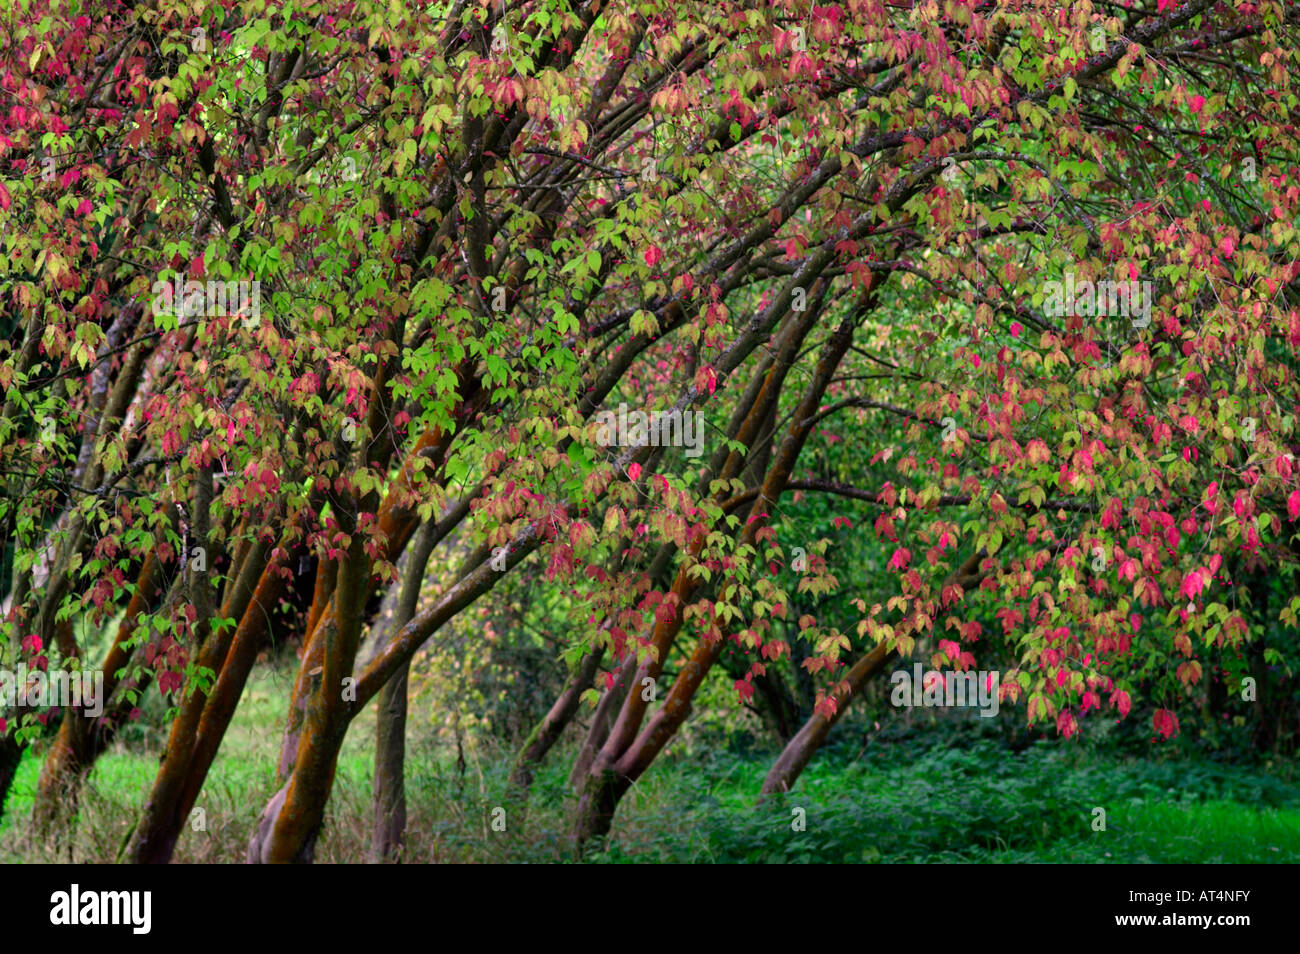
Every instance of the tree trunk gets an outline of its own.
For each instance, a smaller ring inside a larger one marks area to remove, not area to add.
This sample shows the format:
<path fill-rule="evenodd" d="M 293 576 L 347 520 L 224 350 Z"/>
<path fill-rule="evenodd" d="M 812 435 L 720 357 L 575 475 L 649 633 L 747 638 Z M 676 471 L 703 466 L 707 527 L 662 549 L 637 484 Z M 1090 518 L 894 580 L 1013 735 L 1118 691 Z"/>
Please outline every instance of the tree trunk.
<path fill-rule="evenodd" d="M 60 819 L 68 816 L 71 806 L 75 805 L 81 783 L 104 747 L 104 727 L 109 722 L 108 702 L 118 685 L 118 673 L 129 664 L 133 651 L 128 646 L 139 616 L 152 608 L 163 587 L 162 563 L 150 554 L 142 565 L 135 589 L 112 645 L 101 667 L 103 674 L 103 697 L 100 701 L 106 708 L 97 721 L 86 716 L 82 708 L 69 707 L 65 710 L 55 738 L 42 765 L 33 812 L 33 823 L 37 832 L 45 831 Z"/>
<path fill-rule="evenodd" d="M 409 658 L 381 690 L 376 732 L 375 775 L 373 799 L 373 822 L 370 856 L 372 864 L 399 861 L 407 818 L 404 783 L 405 737 L 407 720 L 410 661 Z M 402 583 L 388 632 L 394 638 L 414 618 L 429 559 L 434 548 L 457 519 L 454 508 L 443 521 L 425 523 L 402 568 Z"/>
<path fill-rule="evenodd" d="M 283 589 L 284 579 L 280 572 L 284 560 L 291 558 L 288 538 L 280 542 L 286 556 L 268 563 L 270 548 L 259 540 L 241 571 L 241 582 L 231 594 L 235 603 L 222 608 L 222 615 L 240 620 L 233 634 L 227 630 L 207 637 L 199 651 L 199 663 L 216 672 L 218 677 L 207 694 L 193 693 L 182 702 L 181 710 L 172 723 L 167 748 L 141 816 L 125 848 L 125 857 L 135 864 L 169 863 L 181 832 L 217 752 L 220 740 L 239 700 L 265 632 L 270 613 Z M 258 575 L 256 586 L 251 592 L 246 588 L 254 574 Z"/>
<path fill-rule="evenodd" d="M 312 673 L 323 668 L 326 647 L 336 641 L 338 632 L 337 573 L 338 565 L 336 561 L 320 561 L 317 572 L 317 585 L 308 618 L 307 636 L 302 649 L 301 661 L 291 696 L 286 726 L 283 733 L 281 752 L 277 767 L 277 779 L 282 783 L 287 782 L 296 762 L 298 747 L 304 733 L 312 685 Z M 411 492 L 415 461 L 420 458 L 436 462 L 450 444 L 450 436 L 437 427 L 423 433 L 403 463 L 400 474 L 385 498 L 379 517 L 380 532 L 386 543 L 386 560 L 397 561 L 419 524 L 419 517 L 405 503 Z"/>
<path fill-rule="evenodd" d="M 634 653 L 629 653 L 616 673 L 615 684 L 603 693 L 598 703 L 586 738 L 575 760 L 569 779 L 569 787 L 576 793 L 581 794 L 587 777 L 595 758 L 607 739 L 628 690 L 628 686 L 637 668 L 637 660 Z"/>
<path fill-rule="evenodd" d="M 3 818 L 5 801 L 17 772 L 17 769 L 22 757 L 23 747 L 11 736 L 0 737 L 0 819 Z"/>
<path fill-rule="evenodd" d="M 881 643 L 871 649 L 851 667 L 845 681 L 846 687 L 834 693 L 832 697 L 835 701 L 834 715 L 828 719 L 816 711 L 786 746 L 769 771 L 761 788 L 760 799 L 768 795 L 789 791 L 799 776 L 853 700 L 871 678 L 886 667 L 890 654 L 886 643 Z M 984 575 L 977 570 L 984 551 L 976 550 L 950 576 L 943 586 L 956 585 L 964 588 L 978 583 Z"/>
<path fill-rule="evenodd" d="M 580 858 L 590 851 L 601 849 L 611 829 L 617 805 L 630 785 L 629 781 L 619 776 L 613 769 L 607 768 L 599 770 L 592 770 L 585 779 L 583 791 L 580 796 L 573 828 L 576 855 Z"/>
<path fill-rule="evenodd" d="M 407 816 L 404 786 L 405 733 L 407 720 L 409 669 L 409 662 L 381 689 L 376 733 L 375 774 L 373 825 L 369 860 L 373 863 L 397 862 L 400 858 Z"/>
<path fill-rule="evenodd" d="M 365 537 L 357 530 L 355 514 L 362 508 L 357 498 L 349 493 L 339 507 L 341 529 L 351 539 L 347 551 L 340 561 L 335 596 L 337 626 L 322 642 L 321 665 L 307 674 L 311 682 L 301 737 L 281 808 L 276 812 L 265 843 L 249 847 L 256 856 L 273 863 L 310 863 L 314 858 L 314 848 L 324 820 L 325 808 L 337 768 L 337 758 L 352 715 L 348 697 L 355 659 L 359 646 L 371 564 L 365 549 Z"/>
<path fill-rule="evenodd" d="M 590 839 L 602 839 L 609 830 L 618 801 L 667 745 L 691 711 L 693 699 L 725 645 L 725 640 L 702 641 L 689 656 L 658 710 L 647 719 L 647 703 L 640 692 L 629 692 L 612 732 L 598 754 L 584 783 L 573 831 L 579 855 Z M 783 494 L 793 468 L 813 426 L 821 400 L 852 340 L 858 315 L 857 311 L 841 322 L 824 346 L 814 373 L 794 411 L 793 418 L 736 541 L 741 546 L 753 546 L 767 514 Z M 797 317 L 781 340 L 780 354 L 736 438 L 743 444 L 750 446 L 771 405 L 779 395 L 785 377 L 819 310 L 824 285 L 817 305 Z M 655 651 L 638 670 L 634 681 L 638 686 L 644 677 L 658 678 L 682 624 L 681 614 L 656 623 L 651 641 Z M 686 605 L 698 590 L 683 565 L 673 586 L 679 605 Z M 726 479 L 742 471 L 744 461 L 735 453 L 720 476 Z M 868 308 L 874 301 L 880 282 L 873 276 L 863 302 Z"/>
<path fill-rule="evenodd" d="M 833 694 L 836 704 L 834 714 L 830 719 L 818 712 L 814 713 L 790 741 L 769 771 L 761 788 L 761 796 L 789 791 L 802 771 L 825 740 L 831 729 L 840 719 L 850 703 L 871 677 L 884 669 L 890 655 L 887 644 L 881 642 L 859 659 L 850 670 L 846 680 L 849 688 Z"/>

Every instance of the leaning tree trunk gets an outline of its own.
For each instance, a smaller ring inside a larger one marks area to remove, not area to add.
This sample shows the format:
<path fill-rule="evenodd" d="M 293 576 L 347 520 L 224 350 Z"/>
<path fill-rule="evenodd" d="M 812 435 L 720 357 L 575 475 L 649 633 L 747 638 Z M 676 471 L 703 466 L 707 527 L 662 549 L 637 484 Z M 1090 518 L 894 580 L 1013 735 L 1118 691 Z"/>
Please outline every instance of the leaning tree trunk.
<path fill-rule="evenodd" d="M 889 657 L 889 651 L 886 643 L 881 643 L 868 652 L 851 667 L 846 679 L 848 686 L 834 693 L 835 707 L 833 716 L 828 717 L 816 711 L 787 744 L 765 778 L 761 791 L 762 795 L 788 791 L 846 710 L 850 702 L 873 675 L 883 670 Z"/>
<path fill-rule="evenodd" d="M 296 742 L 287 783 L 265 806 L 247 851 L 250 863 L 310 862 L 331 787 L 339 750 L 351 720 L 367 705 L 425 641 L 495 584 L 502 574 L 489 562 L 490 548 L 484 545 L 467 559 L 467 571 L 426 610 L 420 613 L 363 669 L 354 686 L 355 696 L 336 705 L 341 660 L 331 669 L 328 665 L 316 670 L 311 679 L 306 716 Z M 520 530 L 506 550 L 505 571 L 511 569 L 541 544 L 542 535 L 532 523 Z M 340 618 L 346 620 L 349 614 L 343 609 L 352 601 L 342 579 L 349 560 L 343 559 L 337 596 Z M 332 651 L 324 656 L 327 664 L 335 654 L 356 653 L 346 633 L 342 639 L 331 637 Z"/>
<path fill-rule="evenodd" d="M 765 778 L 760 794 L 760 801 L 765 796 L 789 791 L 803 770 L 824 742 L 831 730 L 871 678 L 885 669 L 890 657 L 888 645 L 881 642 L 865 654 L 852 666 L 844 681 L 832 695 L 834 703 L 833 715 L 829 718 L 816 711 L 787 744 Z M 955 585 L 965 588 L 979 581 L 984 575 L 976 571 L 984 552 L 977 550 L 949 577 L 943 586 Z"/>
<path fill-rule="evenodd" d="M 620 799 L 670 741 L 690 713 L 692 701 L 724 647 L 724 639 L 700 643 L 683 666 L 659 710 L 647 720 L 647 703 L 641 693 L 629 692 L 610 737 L 596 755 L 583 786 L 572 831 L 578 853 L 607 834 Z M 753 546 L 765 518 L 784 491 L 794 466 L 813 427 L 822 398 L 851 343 L 860 311 L 856 308 L 839 325 L 823 347 L 815 371 L 795 409 L 791 423 L 738 536 L 738 547 Z M 778 399 L 785 378 L 816 319 L 827 285 L 823 285 L 817 303 L 790 325 L 780 344 L 779 353 L 736 438 L 748 447 L 773 403 Z M 683 622 L 681 614 L 655 623 L 652 640 L 656 650 L 638 670 L 634 683 L 639 686 L 644 678 L 657 679 Z M 678 605 L 687 605 L 698 588 L 683 564 L 673 585 Z M 881 281 L 874 275 L 867 287 L 860 307 L 869 308 L 874 302 Z M 720 476 L 726 480 L 742 471 L 742 462 L 737 453 L 727 464 Z M 829 261 L 830 255 L 824 248 L 804 267 L 818 272 Z M 786 307 L 789 303 L 778 299 L 772 307 Z"/>
<path fill-rule="evenodd" d="M 74 803 L 80 783 L 102 749 L 103 726 L 109 716 L 108 712 L 101 713 L 98 723 L 85 715 L 83 709 L 67 707 L 57 733 L 42 766 L 32 818 L 37 831 L 44 831 L 66 814 L 66 807 Z M 106 705 L 118 684 L 118 674 L 129 664 L 132 653 L 128 646 L 139 616 L 152 608 L 162 589 L 162 563 L 151 553 L 146 557 L 137 580 L 135 589 L 113 643 L 102 665 L 103 679 L 102 702 Z"/>
<path fill-rule="evenodd" d="M 341 531 L 350 541 L 339 564 L 335 588 L 332 620 L 327 613 L 316 628 L 323 633 L 309 641 L 299 675 L 300 687 L 309 661 L 318 652 L 321 664 L 306 671 L 308 693 L 303 708 L 303 720 L 292 773 L 272 817 L 265 809 L 248 852 L 250 861 L 310 863 L 321 828 L 342 742 L 354 711 L 350 703 L 357 699 L 353 670 L 360 644 L 372 566 L 357 515 L 376 512 L 379 502 L 376 488 L 361 494 L 348 487 L 333 501 Z M 356 463 L 385 467 L 388 459 L 386 433 L 389 417 L 383 391 L 389 366 L 381 365 L 372 382 L 373 395 L 366 428 L 375 439 L 358 449 Z M 398 541 L 388 538 L 396 557 L 415 528 L 411 521 Z"/>
<path fill-rule="evenodd" d="M 270 613 L 285 584 L 280 571 L 291 553 L 288 538 L 281 541 L 286 556 L 270 561 L 270 548 L 259 540 L 241 571 L 241 580 L 232 593 L 232 604 L 222 608 L 223 614 L 240 620 L 234 630 L 208 636 L 200 650 L 199 662 L 219 674 L 207 694 L 195 692 L 185 699 L 171 727 L 167 749 L 142 813 L 124 851 L 132 863 L 169 863 L 184 825 L 193 808 L 250 673 L 265 632 Z M 249 589 L 254 573 L 257 577 L 256 586 Z"/>
<path fill-rule="evenodd" d="M 595 758 L 611 732 L 637 667 L 637 656 L 630 652 L 620 666 L 615 676 L 615 683 L 602 694 L 595 710 L 590 727 L 573 765 L 568 784 L 575 793 L 581 794 L 585 785 L 585 781 Z"/>
<path fill-rule="evenodd" d="M 369 561 L 365 554 L 363 537 L 345 519 L 339 521 L 353 540 L 340 565 L 336 596 L 338 623 L 323 653 L 322 666 L 309 676 L 311 689 L 293 770 L 274 810 L 268 805 L 249 850 L 249 859 L 265 863 L 311 863 L 324 820 L 325 808 L 335 775 L 338 756 L 350 720 L 348 701 L 344 698 L 345 678 L 350 678 L 361 633 L 361 616 L 365 585 L 369 578 Z"/>
<path fill-rule="evenodd" d="M 578 855 L 600 847 L 611 830 L 617 807 L 622 797 L 631 786 L 631 779 L 611 767 L 597 771 L 590 771 L 585 779 L 574 820 L 573 835 Z"/>

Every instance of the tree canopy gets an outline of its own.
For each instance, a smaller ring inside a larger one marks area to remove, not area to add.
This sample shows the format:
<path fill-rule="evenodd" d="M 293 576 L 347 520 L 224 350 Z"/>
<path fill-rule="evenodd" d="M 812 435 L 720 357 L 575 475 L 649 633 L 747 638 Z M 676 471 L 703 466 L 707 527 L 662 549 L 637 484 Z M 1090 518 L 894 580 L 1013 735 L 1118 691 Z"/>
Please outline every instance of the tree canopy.
<path fill-rule="evenodd" d="M 365 707 L 380 702 L 376 797 L 389 841 L 400 837 L 401 743 L 411 661 L 461 624 L 491 639 L 492 599 L 508 589 L 543 605 L 562 663 L 552 705 L 518 754 L 519 791 L 577 711 L 595 713 L 574 769 L 579 843 L 608 832 L 621 797 L 680 731 L 711 671 L 724 667 L 738 699 L 792 723 L 764 791 L 785 791 L 868 680 L 903 657 L 954 670 L 998 670 L 1004 713 L 1073 737 L 1088 718 L 1148 718 L 1150 735 L 1171 737 L 1213 674 L 1238 693 L 1266 629 L 1296 629 L 1300 295 L 1295 5 L 1204 0 L 1091 3 L 466 0 L 439 3 L 24 0 L 6 13 L 0 120 L 0 460 L 5 664 L 102 671 L 104 714 L 69 705 L 0 713 L 9 751 L 43 747 L 39 819 L 54 820 L 107 741 L 153 692 L 167 700 L 168 743 L 124 858 L 169 860 L 258 658 L 270 640 L 298 647 L 274 795 L 248 850 L 252 861 L 311 860 L 345 733 Z M 782 713 L 780 685 L 803 680 L 811 710 Z"/>

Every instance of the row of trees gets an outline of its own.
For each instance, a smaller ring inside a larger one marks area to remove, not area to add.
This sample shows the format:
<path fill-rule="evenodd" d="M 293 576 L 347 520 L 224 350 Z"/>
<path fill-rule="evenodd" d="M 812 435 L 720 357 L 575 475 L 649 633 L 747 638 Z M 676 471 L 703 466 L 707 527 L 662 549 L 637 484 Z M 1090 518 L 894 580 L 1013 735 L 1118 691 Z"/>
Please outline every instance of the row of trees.
<path fill-rule="evenodd" d="M 519 753 L 511 780 L 523 807 L 534 771 L 584 706 L 594 707 L 573 768 L 579 845 L 608 832 L 621 799 L 677 735 L 710 671 L 725 666 L 740 697 L 779 705 L 781 680 L 811 680 L 815 704 L 775 760 L 763 791 L 788 790 L 870 677 L 919 651 L 937 668 L 1001 667 L 1004 699 L 1069 738 L 1092 712 L 1122 718 L 1142 703 L 1163 735 L 1211 668 L 1235 694 L 1263 646 L 1250 586 L 1295 572 L 1297 347 L 1300 342 L 1295 6 L 1281 3 L 803 2 L 230 2 L 91 0 L 11 10 L 0 78 L 0 207 L 3 219 L 0 463 L 6 664 L 101 669 L 107 705 L 96 719 L 77 706 L 5 711 L 0 797 L 25 746 L 43 754 L 35 823 L 45 829 L 75 812 L 77 787 L 145 693 L 162 692 L 170 707 L 167 747 L 122 857 L 137 862 L 169 861 L 260 653 L 272 639 L 299 646 L 276 778 L 248 851 L 250 861 L 311 861 L 343 740 L 358 713 L 377 703 L 374 858 L 393 858 L 401 843 L 409 666 L 415 656 L 505 580 L 558 597 L 568 680 Z M 788 537 L 798 508 L 821 498 L 866 502 L 874 521 L 851 528 L 888 553 L 859 579 L 835 579 L 819 542 Z M 621 407 L 699 424 L 703 449 L 610 440 L 608 423 Z M 869 439 L 832 478 L 805 465 L 846 421 Z M 853 592 L 856 620 L 819 616 L 806 596 Z M 1092 293 L 1104 281 L 1150 291 L 1144 314 Z M 1054 280 L 1076 289 L 1066 307 L 1044 307 Z M 1294 629 L 1298 600 L 1270 607 L 1278 625 Z"/>

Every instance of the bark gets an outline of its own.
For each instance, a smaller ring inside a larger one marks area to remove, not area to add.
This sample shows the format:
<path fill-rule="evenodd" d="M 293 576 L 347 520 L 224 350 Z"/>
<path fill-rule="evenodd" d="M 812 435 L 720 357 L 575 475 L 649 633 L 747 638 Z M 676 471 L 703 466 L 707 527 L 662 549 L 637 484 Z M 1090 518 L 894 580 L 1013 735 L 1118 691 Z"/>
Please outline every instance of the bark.
<path fill-rule="evenodd" d="M 185 698 L 171 728 L 167 748 L 142 813 L 124 849 L 126 859 L 135 864 L 169 863 L 181 831 L 214 758 L 220 738 L 242 691 L 271 612 L 284 585 L 280 560 L 268 561 L 270 547 L 259 539 L 241 570 L 241 582 L 234 587 L 231 598 L 238 601 L 222 608 L 222 616 L 239 620 L 234 632 L 227 630 L 209 636 L 199 649 L 199 664 L 219 674 L 209 693 L 193 692 Z M 251 593 L 244 584 L 255 571 L 260 578 Z M 281 549 L 288 555 L 290 540 L 281 541 Z M 208 731 L 200 747 L 199 740 L 206 721 Z M 214 734 L 216 724 L 222 731 Z"/>
<path fill-rule="evenodd" d="M 836 704 L 834 715 L 829 718 L 819 712 L 814 713 L 789 742 L 769 771 L 761 788 L 762 795 L 788 791 L 846 710 L 848 705 L 870 678 L 884 669 L 890 654 L 886 644 L 881 643 L 860 658 L 849 671 L 845 681 L 850 685 L 834 693 Z"/>
<path fill-rule="evenodd" d="M 590 772 L 584 782 L 574 822 L 574 838 L 576 855 L 580 858 L 586 854 L 600 849 L 611 829 L 618 803 L 630 786 L 630 780 L 610 769 Z"/>
<path fill-rule="evenodd" d="M 576 794 L 581 794 L 587 777 L 597 753 L 604 744 L 613 728 L 615 718 L 622 705 L 632 678 L 637 668 L 637 657 L 629 652 L 617 671 L 614 684 L 602 694 L 595 711 L 590 728 L 573 766 L 569 780 L 569 786 Z"/>
<path fill-rule="evenodd" d="M 364 550 L 364 538 L 345 514 L 358 510 L 356 504 L 339 509 L 342 524 L 352 541 L 341 563 L 336 588 L 337 628 L 330 631 L 324 641 L 322 667 L 315 675 L 297 758 L 285 795 L 284 805 L 272 826 L 268 857 L 272 863 L 311 863 L 324 816 L 325 806 L 337 766 L 337 758 L 348 723 L 344 678 L 350 678 L 361 632 L 361 618 L 370 566 Z"/>
<path fill-rule="evenodd" d="M 380 503 L 376 489 L 359 495 L 350 487 L 331 499 L 339 527 L 350 542 L 339 563 L 333 606 L 333 626 L 327 613 L 322 622 L 323 635 L 313 639 L 315 653 L 321 657 L 320 667 L 306 665 L 313 656 L 309 649 L 299 673 L 299 685 L 305 669 L 309 684 L 300 739 L 282 803 L 260 845 L 250 846 L 251 853 L 272 862 L 311 863 L 321 827 L 343 737 L 354 713 L 348 702 L 356 700 L 356 681 L 351 677 L 360 643 L 371 573 L 371 561 L 366 551 L 367 536 L 360 530 L 358 514 L 376 512 Z M 390 418 L 384 394 L 389 365 L 380 367 L 372 383 L 372 398 L 366 433 L 374 436 L 368 445 L 357 449 L 354 463 L 384 469 L 392 441 L 385 436 Z M 399 534 L 384 534 L 394 558 L 400 553 L 419 519 L 412 516 L 403 521 Z M 444 443 L 439 433 L 431 436 L 434 447 Z M 390 505 L 397 497 L 392 492 L 383 501 Z M 400 324 L 395 340 L 401 341 Z M 404 464 L 401 477 L 408 476 Z M 382 514 L 379 528 L 385 529 Z"/>
<path fill-rule="evenodd" d="M 107 705 L 119 683 L 118 675 L 128 664 L 133 651 L 127 648 L 139 616 L 151 609 L 162 592 L 163 578 L 161 562 L 151 552 L 146 558 L 136 581 L 136 587 L 112 645 L 102 664 L 105 711 L 99 719 L 99 726 L 79 708 L 67 708 L 42 766 L 33 813 L 33 821 L 37 832 L 46 830 L 67 813 L 66 809 L 75 803 L 78 789 L 103 747 L 106 736 L 103 723 L 109 716 Z"/>
<path fill-rule="evenodd" d="M 388 643 L 360 675 L 355 687 L 357 696 L 331 718 L 322 712 L 319 697 L 320 669 L 314 675 L 309 697 L 314 701 L 307 714 L 287 787 L 263 810 L 263 822 L 249 844 L 249 858 L 266 862 L 309 862 L 316 835 L 312 827 L 321 817 L 329 794 L 337 754 L 349 721 L 370 701 L 434 632 L 493 586 L 503 575 L 489 564 L 490 548 L 481 546 L 466 563 L 472 568 L 425 610 L 403 628 L 397 639 Z M 520 531 L 506 549 L 505 568 L 510 570 L 540 544 L 543 536 L 533 524 Z"/>
<path fill-rule="evenodd" d="M 338 622 L 336 595 L 338 561 L 321 561 L 309 621 L 316 620 L 309 628 L 291 698 L 277 770 L 277 780 L 285 783 L 293 769 L 304 730 L 312 685 L 311 674 L 323 667 L 325 648 L 336 637 Z M 410 507 L 414 463 L 417 458 L 429 458 L 436 463 L 444 454 L 451 437 L 436 428 L 422 435 L 409 455 L 379 514 L 380 530 L 386 542 L 386 559 L 395 562 L 417 527 L 420 518 Z"/>
<path fill-rule="evenodd" d="M 862 656 L 851 668 L 844 681 L 831 696 L 834 701 L 834 714 L 829 718 L 816 711 L 787 744 L 765 778 L 760 794 L 760 800 L 767 795 L 789 791 L 799 776 L 851 703 L 871 679 L 886 667 L 890 654 L 887 644 L 880 643 Z M 957 585 L 965 588 L 978 583 L 984 576 L 978 569 L 983 552 L 977 550 L 945 582 L 942 586 Z"/>
<path fill-rule="evenodd" d="M 47 646 L 54 642 L 65 659 L 80 655 L 70 627 L 64 628 L 56 626 L 56 614 L 70 586 L 72 560 L 91 544 L 92 536 L 87 529 L 86 519 L 71 507 L 68 512 L 72 515 L 67 525 L 67 533 L 50 568 L 37 613 L 35 629 Z M 107 397 L 103 412 L 96 422 L 97 430 L 93 438 L 88 434 L 86 440 L 100 441 L 118 425 L 135 392 L 147 353 L 143 345 L 131 348 Z M 97 484 L 103 475 L 102 464 L 92 456 L 81 479 L 87 487 Z"/>
<path fill-rule="evenodd" d="M 657 680 L 683 620 L 679 611 L 672 618 L 656 621 L 651 631 L 651 651 L 635 670 L 631 680 L 627 679 L 614 723 L 592 758 L 588 773 L 589 777 L 600 777 L 612 769 L 620 756 L 631 746 L 648 709 L 648 701 L 630 687 L 643 685 L 645 680 Z M 812 319 L 802 323 L 802 335 L 785 336 L 781 362 L 775 363 L 754 396 L 754 403 L 734 438 L 746 446 L 752 441 L 797 353 L 798 342 L 812 327 Z M 580 829 L 604 810 L 599 805 L 589 806 L 585 804 L 589 798 L 604 799 L 611 789 L 602 783 L 593 787 L 583 780 L 579 797 L 578 824 Z M 688 572 L 688 563 L 684 562 L 679 568 L 672 586 L 676 606 L 685 607 L 699 590 L 696 578 Z M 728 479 L 738 474 L 743 465 L 743 458 L 737 451 L 730 451 L 719 476 Z M 703 547 L 703 537 L 696 537 L 687 549 L 688 559 L 694 559 Z M 592 733 L 602 731 L 599 725 L 592 725 Z"/>
<path fill-rule="evenodd" d="M 581 793 L 573 831 L 578 852 L 583 852 L 589 840 L 602 838 L 608 831 L 619 800 L 664 748 L 691 711 L 692 700 L 725 645 L 721 638 L 699 644 L 682 668 L 658 711 L 653 714 L 644 730 L 637 734 L 648 708 L 640 693 L 629 693 L 613 731 L 595 758 Z M 739 544 L 752 546 L 767 514 L 782 494 L 813 425 L 822 398 L 851 343 L 859 311 L 856 307 L 834 332 L 822 350 L 814 374 L 796 408 L 793 419 L 740 533 Z M 763 421 L 767 419 L 803 341 L 815 322 L 827 286 L 819 282 L 818 305 L 791 325 L 780 344 L 781 358 L 774 364 L 737 438 L 750 447 Z M 656 624 L 653 639 L 654 652 L 637 673 L 636 684 L 646 675 L 656 678 L 682 624 L 682 613 Z M 681 607 L 687 605 L 697 588 L 683 563 L 674 587 Z M 880 285 L 880 278 L 873 276 L 860 307 L 871 308 Z M 732 454 L 722 476 L 732 476 L 743 471 L 744 463 L 739 454 Z"/>
<path fill-rule="evenodd" d="M 249 864 L 265 864 L 270 862 L 269 849 L 271 842 L 271 831 L 283 807 L 287 791 L 287 785 L 281 787 L 271 798 L 260 814 L 248 847 L 246 859 Z M 309 847 L 314 849 L 314 837 Z"/>
<path fill-rule="evenodd" d="M 375 775 L 373 801 L 373 820 L 370 856 L 371 863 L 399 861 L 407 818 L 404 784 L 405 739 L 408 703 L 409 660 L 381 690 L 376 732 Z M 408 560 L 391 628 L 395 635 L 414 617 L 429 558 L 439 538 L 439 525 L 427 522 Z"/>
<path fill-rule="evenodd" d="M 372 864 L 400 861 L 407 815 L 404 784 L 405 733 L 407 720 L 409 668 L 408 663 L 381 689 L 376 734 L 375 775 L 372 834 L 369 859 Z"/>

